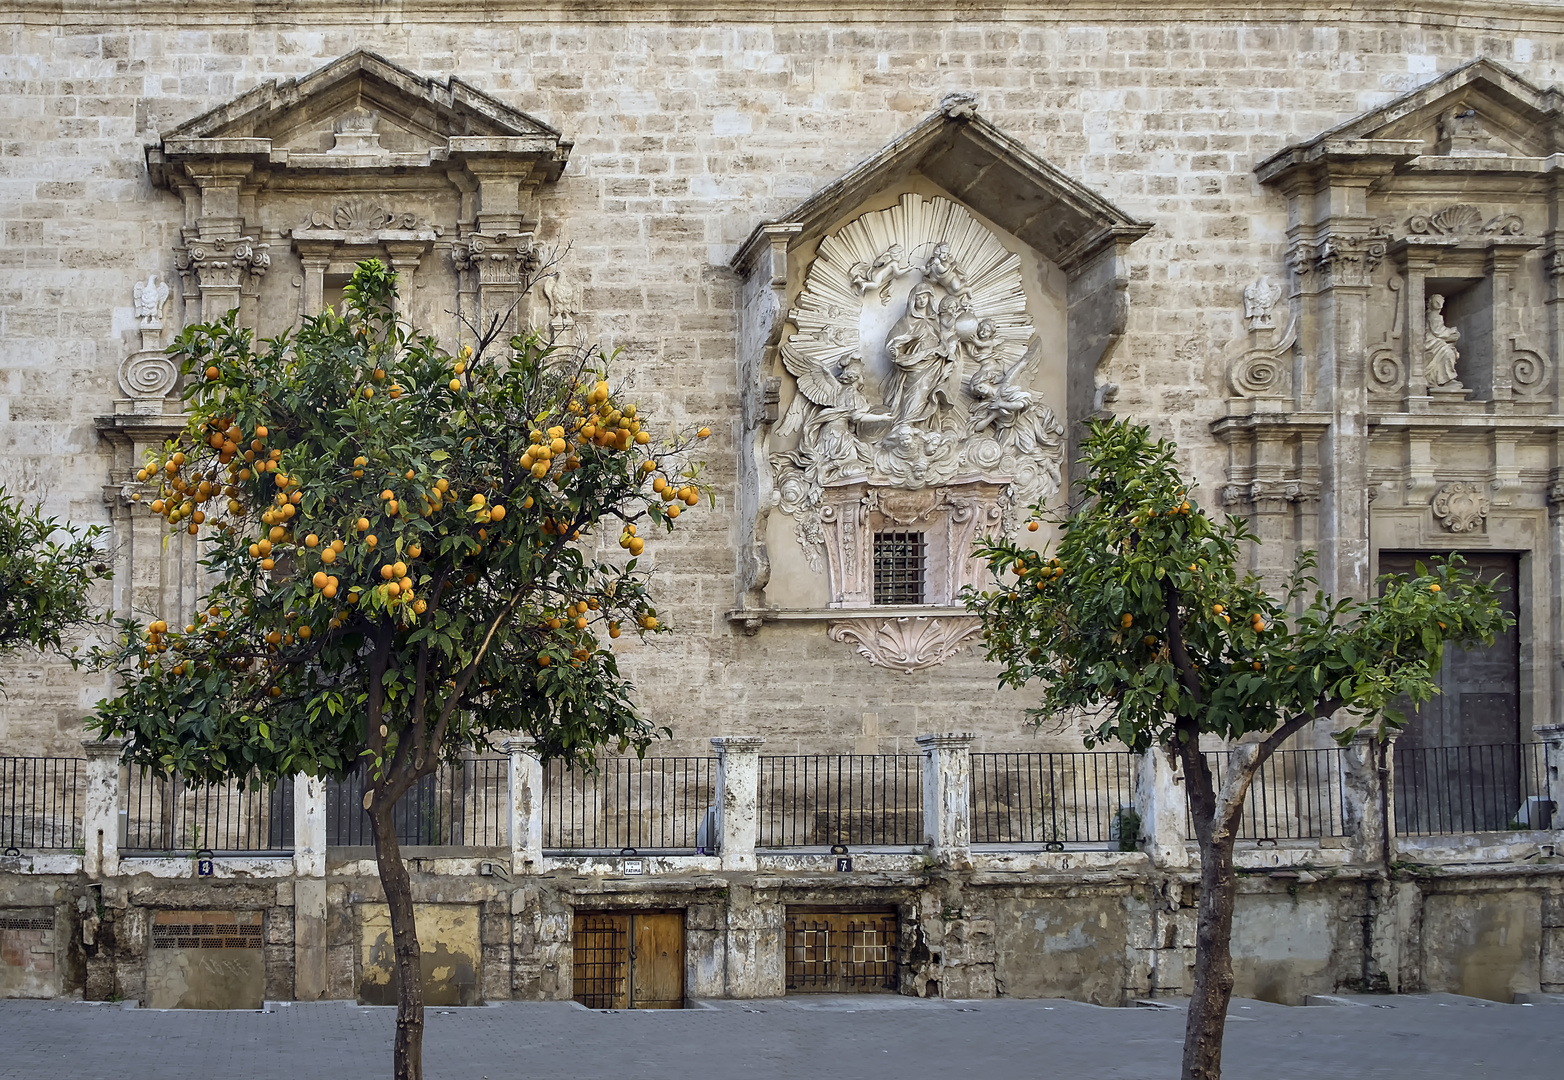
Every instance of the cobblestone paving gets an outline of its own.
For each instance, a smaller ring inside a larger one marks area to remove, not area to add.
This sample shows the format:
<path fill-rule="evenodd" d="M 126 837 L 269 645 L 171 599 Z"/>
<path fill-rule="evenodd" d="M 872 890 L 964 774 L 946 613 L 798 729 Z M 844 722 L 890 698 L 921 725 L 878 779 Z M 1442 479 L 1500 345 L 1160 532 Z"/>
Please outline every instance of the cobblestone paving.
<path fill-rule="evenodd" d="M 724 1001 L 678 1012 L 593 1012 L 568 1004 L 510 1003 L 475 1009 L 429 1009 L 425 1072 L 430 1080 L 549 1080 L 851 1077 L 856 1080 L 937 1078 L 1159 1080 L 1176 1076 L 1183 1015 L 1178 1009 L 1107 1009 L 1063 1001 L 917 1001 L 912 999 L 819 997 L 747 1002 Z M 0 1078 L 79 1080 L 367 1080 L 388 1076 L 394 1011 L 338 1002 L 274 1007 L 274 1012 L 162 1012 L 74 1002 L 0 1001 Z M 1358 999 L 1376 1007 L 1288 1007 L 1237 1001 L 1228 1031 L 1225 1074 L 1228 1080 L 1331 1080 L 1369 1078 L 1474 1080 L 1487 1077 L 1564 1078 L 1564 1005 L 1508 1006 L 1448 995 Z"/>

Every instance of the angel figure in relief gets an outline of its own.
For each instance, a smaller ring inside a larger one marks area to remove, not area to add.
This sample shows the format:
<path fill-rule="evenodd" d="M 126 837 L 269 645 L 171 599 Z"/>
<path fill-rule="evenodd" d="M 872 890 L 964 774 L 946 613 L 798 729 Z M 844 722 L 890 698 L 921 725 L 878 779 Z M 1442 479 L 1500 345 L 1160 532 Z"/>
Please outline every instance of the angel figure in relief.
<path fill-rule="evenodd" d="M 834 374 L 826 364 L 814 362 L 784 346 L 781 353 L 786 367 L 797 379 L 797 393 L 775 431 L 780 439 L 801 433 L 796 449 L 787 456 L 821 486 L 843 476 L 862 475 L 866 470 L 871 457 L 856 431 L 859 424 L 889 421 L 890 414 L 875 411 L 862 391 L 863 369 L 861 357 L 855 352 L 845 357 Z"/>

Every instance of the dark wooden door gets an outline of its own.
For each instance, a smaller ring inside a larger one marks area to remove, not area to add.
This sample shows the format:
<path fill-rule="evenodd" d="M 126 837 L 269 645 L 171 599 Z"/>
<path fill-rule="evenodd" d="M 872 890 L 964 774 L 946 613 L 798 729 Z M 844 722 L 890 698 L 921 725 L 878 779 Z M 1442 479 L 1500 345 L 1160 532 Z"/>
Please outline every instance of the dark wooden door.
<path fill-rule="evenodd" d="M 573 997 L 593 1009 L 661 1009 L 684 1007 L 684 911 L 654 911 L 650 912 L 577 912 L 574 923 Z"/>
<path fill-rule="evenodd" d="M 787 992 L 794 993 L 898 992 L 899 988 L 898 916 L 894 909 L 827 909 L 789 908 L 786 917 L 785 966 Z"/>
<path fill-rule="evenodd" d="M 1437 679 L 1440 693 L 1407 716 L 1408 726 L 1397 740 L 1395 762 L 1397 830 L 1407 833 L 1455 833 L 1504 830 L 1524 800 L 1520 736 L 1520 642 L 1518 621 L 1488 648 L 1462 649 L 1447 644 Z M 1518 557 L 1510 554 L 1462 553 L 1470 569 L 1496 584 L 1501 602 L 1512 619 L 1517 617 Z M 1412 574 L 1419 559 L 1426 564 L 1429 553 L 1383 552 L 1380 556 L 1380 573 Z"/>

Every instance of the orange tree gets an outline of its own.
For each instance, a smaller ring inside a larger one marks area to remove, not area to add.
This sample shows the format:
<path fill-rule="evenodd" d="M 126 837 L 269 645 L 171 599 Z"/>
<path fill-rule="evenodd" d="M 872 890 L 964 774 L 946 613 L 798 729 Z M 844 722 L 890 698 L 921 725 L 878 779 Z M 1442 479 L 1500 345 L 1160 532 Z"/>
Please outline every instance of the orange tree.
<path fill-rule="evenodd" d="M 1036 682 L 1042 701 L 1028 715 L 1035 722 L 1063 713 L 1087 716 L 1089 745 L 1115 740 L 1138 752 L 1168 752 L 1182 767 L 1201 859 L 1196 961 L 1183 1060 L 1184 1080 L 1213 1080 L 1220 1075 L 1222 1033 L 1233 984 L 1230 943 L 1235 894 L 1234 843 L 1246 793 L 1258 769 L 1283 742 L 1312 721 L 1339 714 L 1345 718 L 1340 740 L 1371 724 L 1380 733 L 1402 722 L 1392 703 L 1403 696 L 1415 704 L 1431 698 L 1444 644 L 1489 643 L 1505 622 L 1491 586 L 1461 571 L 1458 558 L 1419 570 L 1416 578 L 1387 578 L 1377 599 L 1336 601 L 1310 589 L 1309 556 L 1279 595 L 1235 569 L 1244 545 L 1256 539 L 1238 518 L 1213 519 L 1193 502 L 1169 441 L 1153 442 L 1146 428 L 1093 420 L 1083 449 L 1080 505 L 1053 519 L 1060 531 L 1055 550 L 1038 552 L 1005 540 L 987 540 L 979 550 L 995 576 L 991 588 L 967 591 L 966 602 L 982 618 L 989 659 L 1003 663 L 1000 683 L 1018 688 Z M 1226 769 L 1218 777 L 1198 743 L 1204 734 L 1228 741 L 1232 751 Z"/>
<path fill-rule="evenodd" d="M 687 461 L 697 433 L 658 444 L 633 404 L 616 400 L 596 352 L 556 352 L 534 335 L 499 341 L 495 330 L 452 355 L 394 318 L 394 275 L 368 260 L 345 289 L 344 314 L 326 313 L 257 350 L 233 317 L 186 330 L 172 348 L 188 377 L 189 425 L 137 474 L 157 488 L 149 507 L 174 529 L 203 537 L 212 587 L 186 624 L 124 622 L 116 655 L 120 695 L 101 704 L 93 722 L 103 737 L 125 736 L 127 762 L 195 782 L 265 782 L 296 773 L 342 777 L 360 766 L 392 928 L 399 993 L 394 1076 L 421 1076 L 422 985 L 409 876 L 399 853 L 392 809 L 420 779 L 496 732 L 530 732 L 548 757 L 583 763 L 605 741 L 642 751 L 657 732 L 638 712 L 608 639 L 662 631 L 638 557 L 656 528 L 671 529 L 682 508 L 698 501 L 698 466 Z M 593 559 L 590 547 L 602 536 L 625 550 L 611 562 Z"/>
<path fill-rule="evenodd" d="M 30 510 L 19 497 L 11 497 L 0 487 L 0 658 L 25 647 L 62 653 L 67 639 L 97 623 L 104 613 L 89 600 L 93 584 L 113 577 L 106 554 L 98 549 L 104 531 L 100 525 L 78 530 L 56 519 L 44 517 L 36 504 Z M 74 666 L 80 659 L 73 650 L 68 656 Z"/>

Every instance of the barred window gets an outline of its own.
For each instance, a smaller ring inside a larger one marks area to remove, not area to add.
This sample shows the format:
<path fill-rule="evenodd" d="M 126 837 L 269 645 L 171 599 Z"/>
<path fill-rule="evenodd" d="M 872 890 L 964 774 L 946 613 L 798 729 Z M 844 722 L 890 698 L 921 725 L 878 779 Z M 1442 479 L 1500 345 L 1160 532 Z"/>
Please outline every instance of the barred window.
<path fill-rule="evenodd" d="M 879 604 L 923 604 L 925 600 L 925 569 L 926 553 L 925 534 L 920 532 L 875 532 L 874 537 L 874 603 Z"/>

